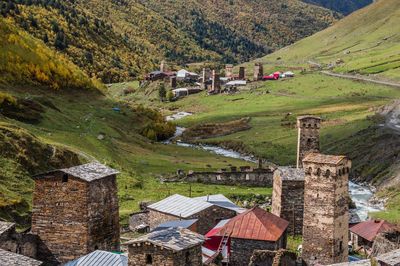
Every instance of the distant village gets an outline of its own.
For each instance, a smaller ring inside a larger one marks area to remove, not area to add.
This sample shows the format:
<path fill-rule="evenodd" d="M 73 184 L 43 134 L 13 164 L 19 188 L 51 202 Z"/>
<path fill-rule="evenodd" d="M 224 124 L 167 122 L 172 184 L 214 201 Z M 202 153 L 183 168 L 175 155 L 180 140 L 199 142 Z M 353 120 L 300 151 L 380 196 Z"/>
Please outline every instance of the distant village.
<path fill-rule="evenodd" d="M 177 71 L 168 70 L 166 62 L 163 61 L 160 66 L 160 70 L 154 71 L 147 74 L 144 78 L 144 82 L 154 82 L 161 81 L 167 83 L 171 89 L 174 100 L 204 91 L 206 91 L 208 95 L 223 94 L 232 94 L 238 92 L 240 87 L 244 87 L 250 83 L 256 81 L 278 80 L 284 78 L 292 78 L 296 75 L 292 71 L 280 72 L 275 72 L 268 75 L 264 75 L 263 65 L 257 62 L 254 66 L 253 80 L 248 80 L 245 67 L 239 67 L 239 73 L 234 75 L 234 66 L 230 64 L 226 65 L 224 70 L 225 76 L 221 77 L 221 71 L 217 70 L 212 70 L 208 68 L 203 68 L 201 75 L 184 69 Z"/>
<path fill-rule="evenodd" d="M 129 224 L 131 234 L 125 235 L 119 223 L 119 205 L 117 193 L 117 179 L 118 171 L 96 162 L 48 172 L 34 176 L 35 186 L 33 197 L 32 220 L 31 228 L 24 232 L 17 232 L 15 223 L 0 222 L 0 265 L 24 265 L 28 266 L 51 265 L 114 265 L 131 266 L 150 265 L 165 266 L 230 265 L 235 266 L 350 265 L 400 266 L 400 231 L 396 226 L 382 220 L 361 221 L 357 214 L 349 208 L 349 177 L 351 162 L 346 156 L 320 154 L 320 135 L 321 118 L 313 116 L 302 116 L 297 119 L 298 136 L 297 167 L 263 168 L 262 163 L 255 169 L 247 167 L 207 173 L 180 173 L 181 178 L 189 182 L 198 182 L 201 178 L 210 183 L 273 187 L 272 204 L 268 208 L 257 206 L 247 209 L 239 206 L 223 195 L 205 195 L 194 198 L 176 194 L 156 202 L 141 202 L 140 211 L 131 214 Z M 288 248 L 288 237 L 298 236 L 302 241 L 295 251 Z M 209 92 L 215 92 L 218 88 L 214 71 Z M 363 260 L 353 256 L 354 252 L 365 255 Z"/>

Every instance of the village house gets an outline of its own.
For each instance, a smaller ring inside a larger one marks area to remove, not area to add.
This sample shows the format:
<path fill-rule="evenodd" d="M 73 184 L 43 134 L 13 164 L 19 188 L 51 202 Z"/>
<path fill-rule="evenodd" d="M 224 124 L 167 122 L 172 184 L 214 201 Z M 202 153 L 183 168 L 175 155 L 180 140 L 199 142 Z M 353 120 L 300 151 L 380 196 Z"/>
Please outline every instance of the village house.
<path fill-rule="evenodd" d="M 35 258 L 37 257 L 37 250 L 38 240 L 37 236 L 33 235 L 29 233 L 18 233 L 16 230 L 16 224 L 14 223 L 0 221 L 0 249 L 12 252 L 23 255 L 28 257 Z"/>
<path fill-rule="evenodd" d="M 255 207 L 231 219 L 222 221 L 213 229 L 205 235 L 207 239 L 203 247 L 209 251 L 213 251 L 214 255 L 208 255 L 209 262 L 216 258 L 219 253 L 224 254 L 224 261 L 229 263 L 232 266 L 245 266 L 249 265 L 250 260 L 255 250 L 269 250 L 274 251 L 286 248 L 287 240 L 287 232 L 288 222 L 281 218 L 258 207 Z M 222 251 L 226 246 L 226 252 Z"/>
<path fill-rule="evenodd" d="M 376 261 L 377 260 L 380 266 L 400 266 L 400 249 L 398 249 L 387 253 L 383 254 L 377 257 Z"/>
<path fill-rule="evenodd" d="M 40 261 L 31 258 L 23 255 L 1 249 L 0 250 L 0 265 L 5 266 L 40 266 L 44 265 L 44 263 Z"/>
<path fill-rule="evenodd" d="M 394 225 L 383 220 L 369 220 L 360 223 L 351 227 L 350 229 L 351 241 L 355 249 L 363 248 L 368 249 L 372 248 L 375 239 L 380 233 L 384 233 L 389 231 L 395 229 L 395 225 Z"/>
<path fill-rule="evenodd" d="M 200 234 L 204 234 L 207 232 L 221 220 L 231 218 L 235 216 L 236 212 L 230 209 L 221 207 L 217 205 L 207 202 L 190 198 L 176 194 L 169 197 L 156 203 L 152 204 L 147 207 L 148 215 L 148 222 L 151 229 L 155 228 L 160 224 L 168 221 L 180 219 L 188 220 L 197 219 L 197 229 Z"/>
<path fill-rule="evenodd" d="M 93 252 L 79 258 L 73 261 L 67 262 L 69 263 L 64 264 L 64 266 L 128 266 L 128 258 L 126 255 L 122 254 L 118 254 L 110 252 L 99 250 L 97 250 Z"/>
<path fill-rule="evenodd" d="M 199 77 L 200 76 L 196 73 L 188 71 L 184 69 L 180 69 L 176 74 L 177 80 L 184 81 L 198 81 Z"/>
<path fill-rule="evenodd" d="M 129 254 L 129 266 L 151 265 L 164 266 L 181 266 L 185 265 L 198 266 L 202 265 L 202 251 L 201 246 L 204 241 L 204 237 L 187 229 L 181 228 L 169 228 L 167 229 L 153 232 L 149 234 L 130 241 L 124 244 L 128 246 Z"/>
<path fill-rule="evenodd" d="M 32 223 L 32 233 L 38 236 L 42 244 L 38 248 L 38 253 L 42 255 L 44 260 L 50 260 L 56 263 L 70 261 L 98 249 L 110 251 L 119 251 L 119 214 L 116 177 L 117 171 L 98 163 L 90 163 L 83 165 L 53 171 L 35 176 L 35 188 L 33 194 Z"/>

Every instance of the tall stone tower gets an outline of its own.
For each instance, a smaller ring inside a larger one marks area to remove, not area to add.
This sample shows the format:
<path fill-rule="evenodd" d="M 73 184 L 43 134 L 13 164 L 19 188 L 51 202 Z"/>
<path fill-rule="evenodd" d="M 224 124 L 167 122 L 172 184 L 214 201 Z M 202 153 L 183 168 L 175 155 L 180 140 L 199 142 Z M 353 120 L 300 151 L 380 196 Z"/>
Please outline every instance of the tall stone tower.
<path fill-rule="evenodd" d="M 297 163 L 297 168 L 302 168 L 302 162 L 304 158 L 308 153 L 313 152 L 320 152 L 320 140 L 319 142 L 320 130 L 321 118 L 314 116 L 302 116 L 297 118 L 298 138 Z"/>
<path fill-rule="evenodd" d="M 303 166 L 305 170 L 304 203 L 303 249 L 302 256 L 307 265 L 314 265 L 318 264 L 327 265 L 344 262 L 348 262 L 348 224 L 349 220 L 348 203 L 349 196 L 348 189 L 349 174 L 351 166 L 351 161 L 344 156 L 323 155 L 318 153 L 310 153 L 303 159 Z"/>
<path fill-rule="evenodd" d="M 263 70 L 263 66 L 262 63 L 255 63 L 254 70 L 254 81 L 257 81 L 262 80 L 264 74 Z"/>
<path fill-rule="evenodd" d="M 233 73 L 233 65 L 231 64 L 227 64 L 225 67 L 225 76 L 230 79 L 231 77 L 232 79 Z"/>
<path fill-rule="evenodd" d="M 32 222 L 32 233 L 38 236 L 41 243 L 38 249 L 39 259 L 59 263 L 64 263 L 82 256 L 99 249 L 109 251 L 119 251 L 120 241 L 119 213 L 116 178 L 117 171 L 97 163 L 91 163 L 66 169 L 62 169 L 35 176 L 35 187 L 33 195 Z"/>
<path fill-rule="evenodd" d="M 245 71 L 246 73 L 245 67 L 240 67 L 239 70 L 239 77 L 238 75 L 239 80 L 244 80 L 245 78 Z"/>
<path fill-rule="evenodd" d="M 212 82 L 211 91 L 208 92 L 212 93 L 219 93 L 221 88 L 220 79 L 219 73 L 215 70 L 213 70 L 212 73 Z"/>

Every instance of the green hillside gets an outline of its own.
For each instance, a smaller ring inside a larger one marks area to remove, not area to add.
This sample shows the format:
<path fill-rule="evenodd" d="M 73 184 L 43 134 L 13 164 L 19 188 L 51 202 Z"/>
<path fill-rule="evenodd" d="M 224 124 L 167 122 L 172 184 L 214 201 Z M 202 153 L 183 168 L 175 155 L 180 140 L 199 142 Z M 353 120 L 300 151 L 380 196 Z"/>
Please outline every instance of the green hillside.
<path fill-rule="evenodd" d="M 111 0 L 68 1 L 58 0 L 19 0 L 17 1 L 1 1 L 0 6 L 0 14 L 5 17 L 11 17 L 19 25 L 37 38 L 43 40 L 49 47 L 57 49 L 65 54 L 91 77 L 97 77 L 107 83 L 130 80 L 156 68 L 161 60 L 166 59 L 171 63 L 182 64 L 205 61 L 242 62 L 259 57 L 277 48 L 282 47 L 329 26 L 338 16 L 325 9 L 295 1 L 287 1 L 277 4 L 275 0 L 265 4 L 242 0 L 229 1 L 145 1 Z"/>
<path fill-rule="evenodd" d="M 397 27 L 400 23 L 400 2 L 396 0 L 385 0 L 374 3 L 369 6 L 354 13 L 325 30 L 265 57 L 259 60 L 271 66 L 299 65 L 306 66 L 310 60 L 326 64 L 333 63 L 333 71 L 358 74 L 375 75 L 384 79 L 400 80 L 400 32 Z M 335 63 L 339 60 L 339 64 Z"/>
<path fill-rule="evenodd" d="M 331 9 L 337 12 L 347 15 L 355 11 L 372 3 L 373 3 L 373 0 L 301 0 L 304 2 L 319 5 L 329 9 Z"/>

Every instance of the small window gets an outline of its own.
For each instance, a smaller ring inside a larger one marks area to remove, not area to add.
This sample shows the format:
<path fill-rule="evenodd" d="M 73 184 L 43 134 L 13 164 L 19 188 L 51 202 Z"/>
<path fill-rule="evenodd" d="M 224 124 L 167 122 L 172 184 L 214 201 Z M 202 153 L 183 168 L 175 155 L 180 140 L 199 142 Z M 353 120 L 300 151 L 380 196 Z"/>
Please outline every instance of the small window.
<path fill-rule="evenodd" d="M 99 248 L 97 245 L 93 248 L 96 250 L 100 249 Z"/>
<path fill-rule="evenodd" d="M 341 253 L 343 250 L 343 241 L 340 241 L 339 245 L 339 249 Z"/>
<path fill-rule="evenodd" d="M 153 260 L 152 255 L 148 254 L 146 256 L 146 265 L 152 265 L 153 264 Z"/>
<path fill-rule="evenodd" d="M 185 266 L 191 266 L 192 265 L 190 257 L 190 253 L 188 250 L 185 255 Z"/>
<path fill-rule="evenodd" d="M 64 183 L 68 182 L 68 174 L 63 174 L 62 181 Z"/>

